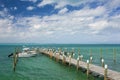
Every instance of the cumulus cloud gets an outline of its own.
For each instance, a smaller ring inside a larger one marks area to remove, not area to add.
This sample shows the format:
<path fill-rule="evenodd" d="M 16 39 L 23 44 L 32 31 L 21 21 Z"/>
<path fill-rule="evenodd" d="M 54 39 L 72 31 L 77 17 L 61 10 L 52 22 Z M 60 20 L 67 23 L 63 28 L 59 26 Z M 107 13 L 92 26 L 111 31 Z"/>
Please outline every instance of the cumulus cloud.
<path fill-rule="evenodd" d="M 20 0 L 22 1 L 26 1 L 33 2 L 34 3 L 38 1 L 36 0 Z"/>
<path fill-rule="evenodd" d="M 44 0 L 41 2 L 36 6 L 41 7 L 42 7 L 48 4 L 50 4 L 54 3 L 54 0 Z"/>
<path fill-rule="evenodd" d="M 14 7 L 14 10 L 17 10 L 17 7 Z"/>
<path fill-rule="evenodd" d="M 13 16 L 8 13 L 7 14 L 8 10 L 6 8 L 2 11 L 0 11 L 0 15 L 5 18 L 0 18 L 0 38 L 9 40 L 6 38 L 11 37 L 15 39 L 15 40 L 21 42 L 19 41 L 33 42 L 31 41 L 42 42 L 49 42 L 60 41 L 62 42 L 66 40 L 66 43 L 68 40 L 73 40 L 77 42 L 78 42 L 82 40 L 84 43 L 87 39 L 89 43 L 90 42 L 95 41 L 98 42 L 103 40 L 107 42 L 110 38 L 111 40 L 111 34 L 115 37 L 119 37 L 117 36 L 120 35 L 119 31 L 120 29 L 120 25 L 119 21 L 120 19 L 120 15 L 107 16 L 109 15 L 107 11 L 108 11 L 108 8 L 105 6 L 108 5 L 108 4 L 94 8 L 89 8 L 88 6 L 78 10 L 69 11 L 65 6 L 68 4 L 75 6 L 76 5 L 77 7 L 79 3 L 80 4 L 89 3 L 89 0 L 87 3 L 87 0 L 85 1 L 81 1 L 78 3 L 71 0 L 71 2 L 67 0 L 65 0 L 63 4 L 60 0 L 55 6 L 55 10 L 56 9 L 60 8 L 58 12 L 58 14 L 54 14 L 47 16 L 41 16 L 37 15 L 26 17 L 18 17 L 16 20 L 16 22 L 14 22 L 14 16 Z M 48 4 L 51 4 L 56 3 L 55 0 L 43 0 L 42 2 L 38 4 L 38 7 L 42 7 Z M 28 9 L 26 10 L 32 10 L 35 8 L 31 6 L 30 6 L 26 8 Z M 118 32 L 113 34 L 112 31 L 113 30 L 118 31 Z M 109 3 L 109 5 L 113 5 L 111 4 Z M 115 3 L 113 4 L 117 4 L 119 3 Z M 71 42 L 73 41 L 69 41 Z M 93 39 L 94 37 L 94 40 Z"/>
<path fill-rule="evenodd" d="M 28 6 L 26 9 L 31 11 L 32 10 L 35 8 L 32 6 Z"/>
<path fill-rule="evenodd" d="M 106 28 L 107 26 L 108 28 L 108 22 L 106 21 L 96 21 L 98 22 L 90 23 L 89 25 L 91 29 L 96 30 L 101 30 Z"/>
<path fill-rule="evenodd" d="M 106 9 L 107 7 L 108 9 L 109 10 L 115 9 L 120 6 L 120 1 L 118 0 L 111 0 L 109 1 L 105 4 Z"/>
<path fill-rule="evenodd" d="M 58 2 L 55 6 L 55 10 L 56 9 L 62 8 L 66 6 L 67 2 L 63 1 Z"/>
<path fill-rule="evenodd" d="M 59 14 L 64 14 L 69 10 L 66 8 L 61 9 L 58 13 Z"/>
<path fill-rule="evenodd" d="M 55 9 L 58 9 L 63 8 L 67 5 L 75 6 L 79 6 L 80 4 L 84 4 L 95 1 L 93 0 L 80 0 L 82 1 L 78 0 L 63 0 L 65 1 L 59 0 L 44 0 L 38 4 L 38 7 L 42 7 L 48 4 L 54 4 L 55 2 L 56 6 L 55 4 Z"/>

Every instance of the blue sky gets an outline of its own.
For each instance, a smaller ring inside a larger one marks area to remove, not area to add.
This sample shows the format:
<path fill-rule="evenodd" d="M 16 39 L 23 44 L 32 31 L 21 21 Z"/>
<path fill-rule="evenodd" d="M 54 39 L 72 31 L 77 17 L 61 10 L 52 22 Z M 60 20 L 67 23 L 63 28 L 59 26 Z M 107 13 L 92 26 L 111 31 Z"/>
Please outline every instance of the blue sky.
<path fill-rule="evenodd" d="M 95 43 L 96 44 L 108 43 L 112 44 L 113 43 L 120 44 L 120 0 L 0 0 L 0 43 L 68 43 L 91 44 Z"/>

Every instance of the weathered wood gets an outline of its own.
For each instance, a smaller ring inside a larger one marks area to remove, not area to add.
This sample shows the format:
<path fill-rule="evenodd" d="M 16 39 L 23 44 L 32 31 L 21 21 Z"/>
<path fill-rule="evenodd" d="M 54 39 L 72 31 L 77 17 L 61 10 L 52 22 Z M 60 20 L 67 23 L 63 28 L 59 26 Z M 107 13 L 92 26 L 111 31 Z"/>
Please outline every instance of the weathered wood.
<path fill-rule="evenodd" d="M 100 59 L 102 59 L 102 47 L 100 50 Z"/>
<path fill-rule="evenodd" d="M 78 55 L 77 62 L 77 71 L 79 68 L 79 57 Z"/>
<path fill-rule="evenodd" d="M 104 70 L 104 80 L 107 80 L 107 65 L 105 65 Z"/>
<path fill-rule="evenodd" d="M 87 79 L 89 76 L 89 60 L 87 60 Z"/>
<path fill-rule="evenodd" d="M 116 62 L 116 49 L 114 47 L 113 52 L 113 60 L 115 64 Z"/>

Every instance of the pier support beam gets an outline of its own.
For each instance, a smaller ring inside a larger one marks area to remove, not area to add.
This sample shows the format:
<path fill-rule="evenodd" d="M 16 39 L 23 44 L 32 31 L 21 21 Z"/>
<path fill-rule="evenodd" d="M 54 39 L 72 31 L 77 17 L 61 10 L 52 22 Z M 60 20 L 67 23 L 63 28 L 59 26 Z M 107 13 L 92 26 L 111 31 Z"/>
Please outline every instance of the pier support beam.
<path fill-rule="evenodd" d="M 87 79 L 89 76 L 89 60 L 87 60 Z"/>
<path fill-rule="evenodd" d="M 79 61 L 80 59 L 78 55 L 77 62 L 77 71 L 79 68 Z"/>
<path fill-rule="evenodd" d="M 56 61 L 58 62 L 60 58 L 60 53 L 56 53 Z"/>
<path fill-rule="evenodd" d="M 116 63 L 116 49 L 114 47 L 113 52 L 113 62 Z"/>
<path fill-rule="evenodd" d="M 101 59 L 102 66 L 104 69 L 104 59 Z"/>
<path fill-rule="evenodd" d="M 69 67 L 71 64 L 71 55 L 69 55 Z"/>
<path fill-rule="evenodd" d="M 91 55 L 90 60 L 90 64 L 92 64 L 92 61 L 93 57 Z"/>
<path fill-rule="evenodd" d="M 15 51 L 13 55 L 13 71 L 15 72 L 18 59 L 18 50 L 17 52 L 15 47 Z"/>
<path fill-rule="evenodd" d="M 83 57 L 83 55 L 80 56 L 80 61 L 82 61 Z"/>
<path fill-rule="evenodd" d="M 63 53 L 63 61 L 62 59 L 63 64 L 66 64 L 66 57 Z"/>
<path fill-rule="evenodd" d="M 108 70 L 107 72 L 108 67 L 109 66 L 105 65 L 104 70 L 104 80 L 107 80 L 107 74 Z"/>
<path fill-rule="evenodd" d="M 102 58 L 102 47 L 100 50 L 100 61 Z"/>
<path fill-rule="evenodd" d="M 50 54 L 50 58 L 54 57 L 53 56 L 53 51 L 52 50 L 48 53 Z"/>
<path fill-rule="evenodd" d="M 92 57 L 92 49 L 90 49 L 90 57 Z"/>

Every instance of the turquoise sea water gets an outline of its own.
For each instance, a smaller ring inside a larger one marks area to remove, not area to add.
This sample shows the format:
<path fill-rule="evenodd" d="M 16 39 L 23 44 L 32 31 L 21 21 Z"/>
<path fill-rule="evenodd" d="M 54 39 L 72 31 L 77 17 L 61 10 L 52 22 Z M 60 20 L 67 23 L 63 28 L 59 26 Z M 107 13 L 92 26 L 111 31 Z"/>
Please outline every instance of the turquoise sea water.
<path fill-rule="evenodd" d="M 102 53 L 103 57 L 105 60 L 105 64 L 108 64 L 108 68 L 114 70 L 115 70 L 120 72 L 120 45 L 113 44 L 111 45 L 91 45 L 69 44 L 46 44 L 42 45 L 32 44 L 1 44 L 0 47 L 0 80 L 87 80 L 86 75 L 80 71 L 75 71 L 77 70 L 73 67 L 69 67 L 64 65 L 60 63 L 58 63 L 54 60 L 53 60 L 46 56 L 41 54 L 35 57 L 25 58 L 19 58 L 19 60 L 16 68 L 16 72 L 13 72 L 12 68 L 13 66 L 12 62 L 12 58 L 8 58 L 7 55 L 15 51 L 15 47 L 20 47 L 22 50 L 23 45 L 25 45 L 28 47 L 35 47 L 56 48 L 67 48 L 69 52 L 73 47 L 75 50 L 75 58 L 77 58 L 78 54 L 78 50 L 80 47 L 80 52 L 84 57 L 83 56 L 83 61 L 86 61 L 88 58 L 89 60 L 90 52 L 89 48 L 90 49 L 92 50 L 93 60 L 93 64 L 101 66 L 100 61 L 100 48 L 102 48 Z M 113 59 L 113 48 L 117 49 L 116 50 L 116 64 L 114 64 Z M 89 80 L 101 80 L 103 79 L 98 79 L 91 77 L 91 79 Z"/>

